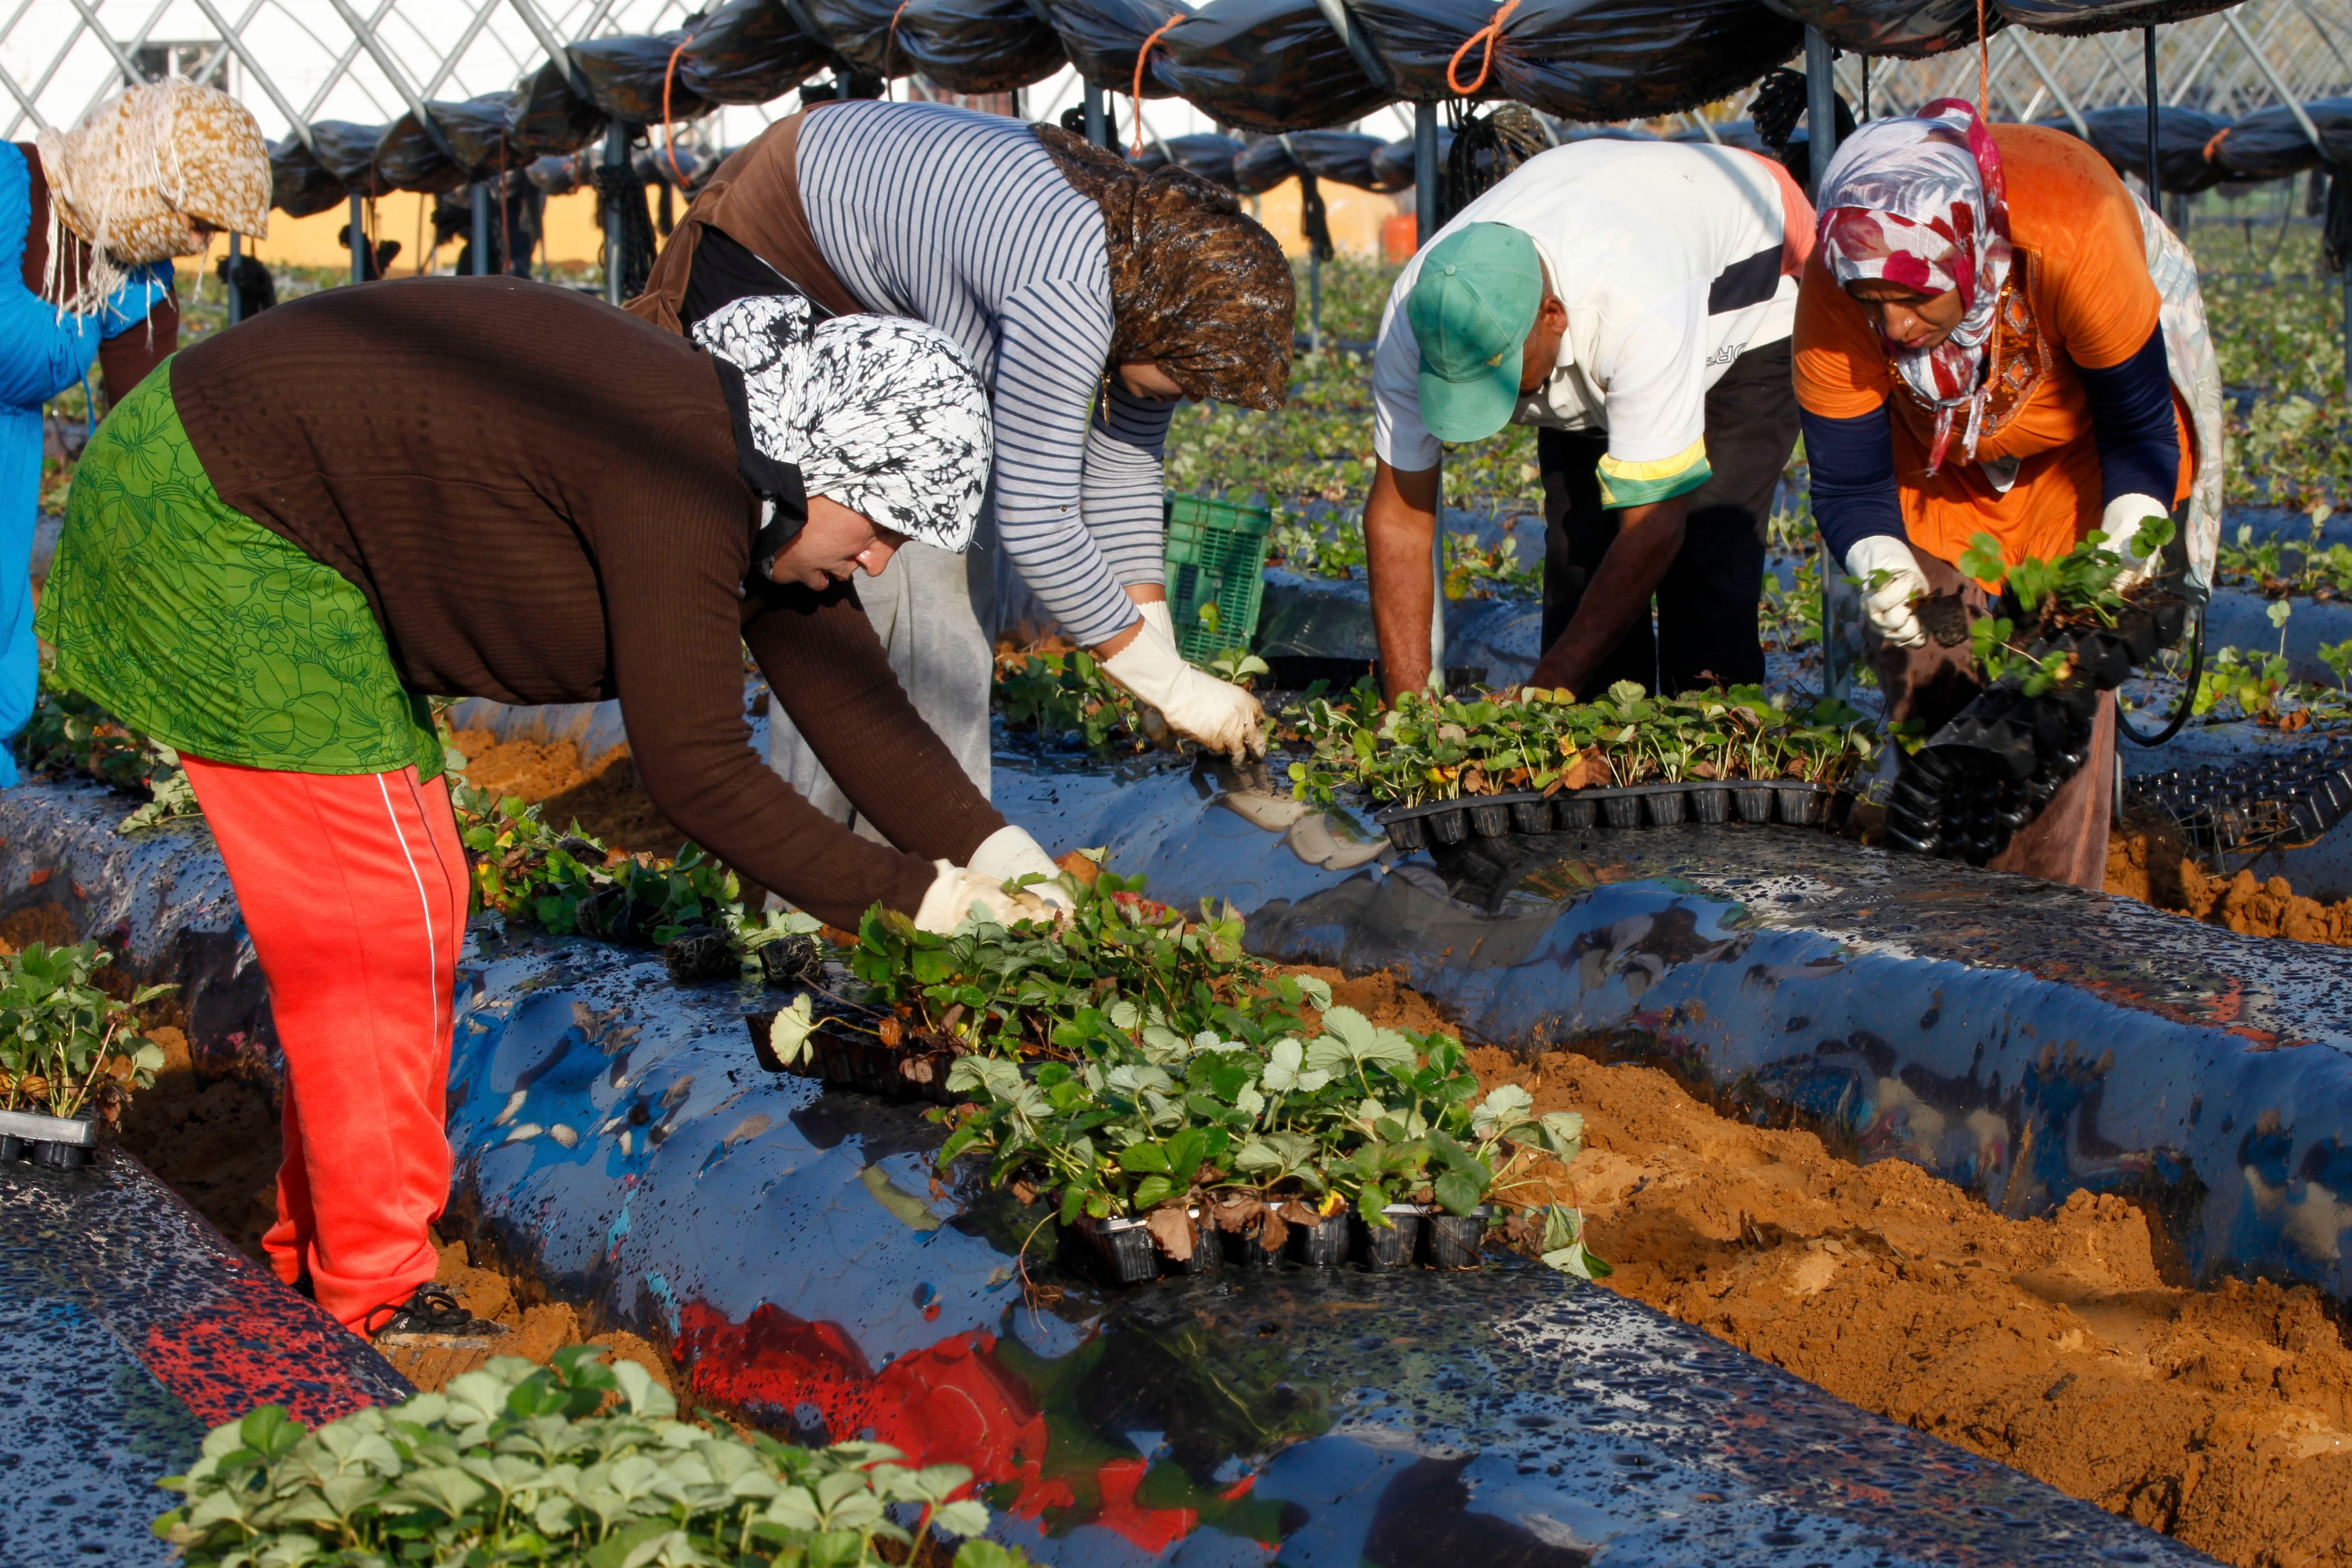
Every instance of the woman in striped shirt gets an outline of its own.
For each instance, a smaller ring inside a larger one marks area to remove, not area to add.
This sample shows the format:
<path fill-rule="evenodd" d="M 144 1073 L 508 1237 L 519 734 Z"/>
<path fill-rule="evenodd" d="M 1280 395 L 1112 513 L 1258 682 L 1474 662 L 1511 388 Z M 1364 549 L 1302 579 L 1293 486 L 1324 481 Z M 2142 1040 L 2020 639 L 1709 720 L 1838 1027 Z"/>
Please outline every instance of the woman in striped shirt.
<path fill-rule="evenodd" d="M 1182 397 L 1276 408 L 1286 386 L 1295 308 L 1290 272 L 1275 240 L 1219 188 L 1171 168 L 1150 175 L 1056 129 L 936 105 L 844 101 L 780 121 L 720 167 L 671 238 L 634 311 L 676 331 L 742 294 L 795 290 L 834 312 L 872 311 L 915 317 L 946 331 L 971 354 L 991 388 L 996 429 L 993 506 L 997 541 L 1043 609 L 1179 733 L 1240 759 L 1263 752 L 1262 712 L 1249 694 L 1187 665 L 1177 652 L 1163 586 L 1161 447 L 1172 407 Z M 908 549 L 862 595 L 910 697 L 982 789 L 989 781 L 988 702 L 996 598 L 992 563 Z M 779 726 L 771 760 L 820 806 L 848 814 L 813 756 Z"/>

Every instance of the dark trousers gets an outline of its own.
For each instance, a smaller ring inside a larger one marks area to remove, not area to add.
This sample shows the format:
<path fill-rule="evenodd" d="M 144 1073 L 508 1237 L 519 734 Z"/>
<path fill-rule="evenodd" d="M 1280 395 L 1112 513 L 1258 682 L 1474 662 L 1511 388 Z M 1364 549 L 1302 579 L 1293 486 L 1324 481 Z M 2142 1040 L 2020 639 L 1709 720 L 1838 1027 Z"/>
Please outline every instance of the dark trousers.
<path fill-rule="evenodd" d="M 1643 616 L 1578 694 L 1594 696 L 1621 679 L 1669 694 L 1706 686 L 1761 683 L 1765 668 L 1758 625 L 1766 539 L 1776 488 L 1799 436 L 1799 414 L 1792 389 L 1790 343 L 1786 339 L 1743 353 L 1706 396 L 1705 437 L 1712 477 L 1689 495 L 1685 543 L 1655 592 L 1656 626 Z M 1547 651 L 1566 628 L 1621 523 L 1617 513 L 1602 508 L 1597 468 L 1608 447 L 1606 434 L 1539 428 L 1537 447 L 1545 498 L 1546 560 L 1542 641 Z"/>

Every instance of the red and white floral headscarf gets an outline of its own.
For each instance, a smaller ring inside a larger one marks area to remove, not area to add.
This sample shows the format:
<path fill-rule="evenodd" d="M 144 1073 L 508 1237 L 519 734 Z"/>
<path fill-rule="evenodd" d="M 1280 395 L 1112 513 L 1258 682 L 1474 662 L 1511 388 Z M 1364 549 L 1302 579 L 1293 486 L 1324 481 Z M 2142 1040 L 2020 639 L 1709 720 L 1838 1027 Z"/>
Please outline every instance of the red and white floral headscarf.
<path fill-rule="evenodd" d="M 1965 311 L 1957 330 L 1932 350 L 1887 348 L 1905 381 L 1937 410 L 1935 431 L 1927 472 L 1938 470 L 1961 413 L 1967 412 L 1963 452 L 1973 461 L 1992 379 L 1987 366 L 2000 294 L 2011 273 L 2012 253 L 2000 157 L 1973 103 L 1950 98 L 1928 105 L 1917 115 L 1865 123 L 1836 150 L 1823 182 L 1819 224 L 1825 263 L 1838 285 L 1880 278 L 1930 295 L 1958 289 Z"/>

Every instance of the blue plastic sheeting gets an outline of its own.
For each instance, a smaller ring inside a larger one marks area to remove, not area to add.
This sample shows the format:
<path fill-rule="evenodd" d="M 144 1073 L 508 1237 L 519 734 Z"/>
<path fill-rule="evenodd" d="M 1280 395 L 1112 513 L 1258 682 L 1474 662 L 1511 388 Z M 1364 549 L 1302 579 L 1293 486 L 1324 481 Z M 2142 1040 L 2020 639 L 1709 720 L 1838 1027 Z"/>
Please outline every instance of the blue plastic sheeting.
<path fill-rule="evenodd" d="M 1241 1269 L 1107 1294 L 1033 1247 L 1025 1298 L 1021 1254 L 1038 1217 L 975 1185 L 934 1186 L 929 1155 L 943 1133 L 919 1112 L 759 1068 L 740 1018 L 761 998 L 728 984 L 677 990 L 652 956 L 541 938 L 480 942 L 469 963 L 452 1075 L 461 1211 L 476 1235 L 604 1325 L 634 1328 L 673 1349 L 695 1396 L 811 1441 L 869 1436 L 928 1462 L 970 1465 L 1000 1516 L 994 1533 L 1055 1563 L 1291 1564 L 1419 1568 L 1453 1559 L 1529 1564 L 2193 1563 L 2201 1556 L 2009 1470 L 1874 1416 L 1625 1298 L 1516 1263 L 1468 1275 Z"/>
<path fill-rule="evenodd" d="M 138 1163 L 108 1147 L 94 1165 L 71 1173 L 0 1164 L 0 1469 L 8 1499 L 0 1508 L 0 1564 L 50 1563 L 76 1557 L 115 1564 L 165 1563 L 174 1556 L 148 1526 L 177 1500 L 153 1482 L 188 1467 L 209 1426 L 277 1402 L 311 1426 L 413 1392 L 386 1362 L 315 1306 L 261 1273 Z"/>
<path fill-rule="evenodd" d="M 1114 867 L 1148 873 L 1155 895 L 1181 904 L 1214 893 L 1247 912 L 1253 951 L 1360 972 L 1394 966 L 1476 1038 L 1531 1053 L 1566 1042 L 1605 1042 L 1612 1056 L 1648 1055 L 1759 1113 L 1792 1110 L 1865 1159 L 1896 1154 L 1979 1192 L 2005 1214 L 2044 1213 L 2079 1187 L 2140 1196 L 2200 1274 L 2231 1270 L 2284 1275 L 2352 1297 L 2344 1238 L 2352 1202 L 2352 951 L 2238 934 L 2098 893 L 1881 851 L 1794 829 L 1696 826 L 1480 841 L 1402 858 L 1373 847 L 1361 820 L 1313 810 L 1223 770 L 1087 769 L 1041 763 L 1018 772 L 999 761 L 998 803 L 1052 847 L 1108 844 Z"/>

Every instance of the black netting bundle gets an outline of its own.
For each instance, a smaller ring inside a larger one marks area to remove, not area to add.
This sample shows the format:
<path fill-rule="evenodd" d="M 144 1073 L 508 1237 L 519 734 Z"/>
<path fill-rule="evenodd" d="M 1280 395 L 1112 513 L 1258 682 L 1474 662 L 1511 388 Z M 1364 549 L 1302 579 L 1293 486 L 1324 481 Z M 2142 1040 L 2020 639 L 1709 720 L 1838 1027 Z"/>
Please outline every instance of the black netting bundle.
<path fill-rule="evenodd" d="M 713 107 L 679 78 L 669 82 L 667 114 L 664 113 L 665 84 L 673 53 L 688 36 L 681 30 L 655 36 L 604 38 L 569 45 L 566 51 L 574 71 L 597 108 L 609 117 L 637 125 L 698 118 Z"/>
<path fill-rule="evenodd" d="M 2302 106 L 2320 137 L 2320 145 L 2315 146 L 2291 109 L 2278 104 L 2247 116 L 2230 127 L 2214 148 L 2214 159 L 2229 177 L 2252 182 L 2284 177 L 2328 164 L 2352 163 L 2352 99 L 2320 100 Z"/>
<path fill-rule="evenodd" d="M 694 28 L 678 61 L 677 82 L 708 103 L 757 105 L 777 99 L 827 64 L 831 55 L 824 45 L 807 37 L 779 0 L 728 0 Z"/>
<path fill-rule="evenodd" d="M 519 162 L 566 155 L 580 150 L 602 133 L 608 117 L 589 99 L 574 89 L 568 69 L 551 59 L 520 80 L 509 103 L 507 144 L 510 156 Z"/>
<path fill-rule="evenodd" d="M 2207 149 L 2230 122 L 2203 111 L 2172 105 L 2158 109 L 2158 148 L 2159 185 L 2166 192 L 2192 195 L 2220 184 L 2227 174 L 2221 164 L 2207 157 Z M 2147 111 L 2144 106 L 2120 106 L 2087 111 L 2083 117 L 2090 143 L 2120 174 L 2141 177 L 2147 168 Z M 2038 122 L 2050 128 L 2074 133 L 2073 122 L 2063 118 Z"/>
<path fill-rule="evenodd" d="M 1213 133 L 1193 133 L 1147 142 L 1133 161 L 1140 168 L 1150 172 L 1171 163 L 1192 174 L 1226 188 L 1236 188 L 1235 163 L 1243 144 L 1235 139 Z"/>
<path fill-rule="evenodd" d="M 271 206 L 295 218 L 330 210 L 346 199 L 349 194 L 342 182 L 322 165 L 299 138 L 289 133 L 283 141 L 268 145 L 272 184 Z"/>
<path fill-rule="evenodd" d="M 973 94 L 1013 90 L 1047 79 L 1066 64 L 1059 37 L 1026 0 L 909 0 L 898 21 L 898 68 L 917 70 L 940 89 L 958 93 Z"/>
<path fill-rule="evenodd" d="M 657 242 L 644 188 L 634 168 L 612 168 L 600 163 L 592 170 L 592 182 L 596 194 L 596 220 L 600 234 L 610 235 L 606 217 L 616 201 L 621 219 L 622 251 L 617 268 L 624 300 L 643 292 L 656 252 Z M 608 269 L 614 265 L 608 253 L 604 259 Z"/>
<path fill-rule="evenodd" d="M 1320 127 L 1356 120 L 1394 100 L 1391 94 L 1371 83 L 1314 0 L 1214 0 L 1168 33 L 1150 58 L 1147 77 L 1223 123 L 1266 132 Z"/>
<path fill-rule="evenodd" d="M 1989 14 L 1994 5 L 2011 20 L 2042 32 L 2071 36 L 2128 30 L 2185 20 L 2227 9 L 2242 0 L 1989 0 Z"/>
<path fill-rule="evenodd" d="M 1457 132 L 1447 155 L 1437 212 L 1439 224 L 1447 223 L 1479 195 L 1491 189 L 1528 159 L 1549 149 L 1553 141 L 1530 110 L 1517 103 L 1506 103 L 1472 117 Z"/>
<path fill-rule="evenodd" d="M 385 129 L 375 152 L 374 171 L 378 189 L 435 194 L 457 190 L 470 183 L 468 174 L 445 153 L 414 111 L 402 116 Z"/>
<path fill-rule="evenodd" d="M 1977 40 L 1977 0 L 1762 0 L 1771 9 L 1800 23 L 1815 27 L 1836 47 L 1874 56 L 1921 58 L 1972 44 Z M 1988 36 L 2006 26 L 2006 18 L 1988 5 L 1985 11 Z"/>
<path fill-rule="evenodd" d="M 1375 189 L 1394 191 L 1411 188 L 1415 184 L 1415 146 L 1413 139 L 1409 136 L 1383 144 L 1372 157 L 1372 170 L 1376 181 Z M 1438 132 L 1438 156 L 1442 161 L 1449 154 L 1454 133 L 1451 130 L 1441 126 Z"/>
<path fill-rule="evenodd" d="M 1150 36 L 1173 16 L 1185 14 L 1183 8 L 1166 0 L 1036 0 L 1051 16 L 1066 58 L 1087 82 L 1123 93 L 1132 89 L 1138 52 Z M 1143 81 L 1144 97 L 1167 97 L 1173 90 L 1148 69 Z"/>
<path fill-rule="evenodd" d="M 803 0 L 805 11 L 835 53 L 859 72 L 885 79 L 908 76 L 914 68 L 904 46 L 890 27 L 898 0 Z"/>
<path fill-rule="evenodd" d="M 389 127 L 337 121 L 316 121 L 310 128 L 318 161 L 353 194 L 366 195 L 378 191 L 374 163 L 376 147 Z"/>
<path fill-rule="evenodd" d="M 458 165 L 467 173 L 469 180 L 484 179 L 519 162 L 508 149 L 509 116 L 513 95 L 501 94 L 457 102 L 428 102 L 436 124 Z"/>
<path fill-rule="evenodd" d="M 1305 131 L 1259 139 L 1244 149 L 1234 161 L 1234 182 L 1238 189 L 1250 194 L 1265 192 L 1300 174 L 1311 174 L 1319 179 L 1367 189 L 1382 191 L 1398 188 L 1386 183 L 1376 170 L 1375 161 L 1384 145 L 1379 138 L 1354 132 Z"/>
<path fill-rule="evenodd" d="M 1634 119 L 1698 108 L 1753 81 L 1760 65 L 1788 58 L 1801 44 L 1802 26 L 1748 0 L 1527 0 L 1505 20 L 1476 99 L 1517 100 L 1564 119 L 1591 122 Z M 1486 0 L 1350 0 L 1350 11 L 1390 70 L 1400 96 L 1415 99 L 1454 96 L 1446 79 L 1449 63 L 1465 41 L 1486 27 L 1496 10 Z M 1464 56 L 1460 79 L 1465 86 L 1478 78 L 1484 45 Z"/>

